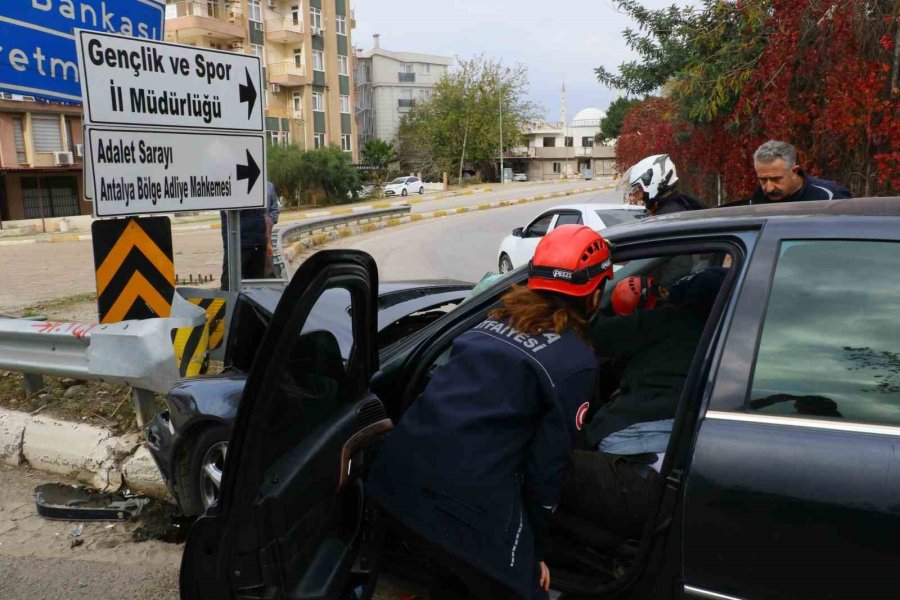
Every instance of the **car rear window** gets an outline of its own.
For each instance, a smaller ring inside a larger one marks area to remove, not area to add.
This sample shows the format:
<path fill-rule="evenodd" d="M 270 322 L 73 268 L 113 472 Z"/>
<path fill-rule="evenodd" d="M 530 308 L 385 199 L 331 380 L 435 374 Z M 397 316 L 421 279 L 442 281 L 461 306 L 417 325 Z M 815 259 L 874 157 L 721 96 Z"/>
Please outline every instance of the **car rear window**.
<path fill-rule="evenodd" d="M 634 222 L 644 218 L 645 214 L 644 211 L 617 209 L 611 210 L 595 210 L 596 214 L 600 217 L 606 227 L 610 227 L 621 224 Z"/>
<path fill-rule="evenodd" d="M 841 420 L 898 426 L 900 422 L 900 276 L 900 242 L 818 241 L 783 241 L 766 313 L 750 394 L 746 407 L 748 412 L 777 415 Z"/>

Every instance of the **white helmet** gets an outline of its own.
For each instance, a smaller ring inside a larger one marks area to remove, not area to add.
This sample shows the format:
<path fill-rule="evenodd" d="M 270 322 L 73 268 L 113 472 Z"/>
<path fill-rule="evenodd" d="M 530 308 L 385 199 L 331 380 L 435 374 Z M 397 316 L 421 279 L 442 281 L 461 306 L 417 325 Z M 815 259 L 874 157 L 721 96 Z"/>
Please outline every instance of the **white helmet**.
<path fill-rule="evenodd" d="M 678 179 L 675 165 L 667 154 L 648 156 L 635 164 L 626 172 L 625 177 L 631 189 L 642 188 L 645 204 L 649 205 L 654 204 L 658 201 L 660 196 L 672 190 Z"/>

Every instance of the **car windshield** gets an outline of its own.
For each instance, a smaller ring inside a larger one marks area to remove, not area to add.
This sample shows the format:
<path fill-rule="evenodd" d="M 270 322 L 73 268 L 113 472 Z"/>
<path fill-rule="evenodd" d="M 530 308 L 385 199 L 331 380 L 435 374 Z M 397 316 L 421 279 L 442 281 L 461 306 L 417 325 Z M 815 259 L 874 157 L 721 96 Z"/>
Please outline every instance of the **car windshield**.
<path fill-rule="evenodd" d="M 392 184 L 402 184 L 406 182 L 406 178 L 404 177 L 399 177 L 389 183 Z"/>
<path fill-rule="evenodd" d="M 608 227 L 625 223 L 631 223 L 642 219 L 647 215 L 642 211 L 636 210 L 615 209 L 611 210 L 595 210 L 596 214 L 602 219 L 604 224 Z"/>

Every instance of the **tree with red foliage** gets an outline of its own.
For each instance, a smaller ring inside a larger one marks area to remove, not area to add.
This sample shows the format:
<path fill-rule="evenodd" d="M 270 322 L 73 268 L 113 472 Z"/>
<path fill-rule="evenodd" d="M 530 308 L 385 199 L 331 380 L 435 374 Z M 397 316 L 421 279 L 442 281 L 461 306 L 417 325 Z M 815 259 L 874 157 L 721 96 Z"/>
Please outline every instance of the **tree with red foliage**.
<path fill-rule="evenodd" d="M 781 139 L 795 144 L 808 171 L 848 184 L 856 195 L 895 193 L 900 187 L 900 91 L 898 87 L 900 4 L 895 0 L 732 0 L 707 0 L 702 11 L 637 11 L 637 1 L 627 0 L 619 4 L 647 25 L 648 36 L 633 45 L 651 61 L 668 50 L 666 81 L 655 81 L 672 91 L 668 99 L 651 98 L 632 108 L 625 119 L 617 149 L 617 160 L 620 170 L 650 154 L 665 152 L 672 156 L 686 185 L 713 205 L 718 199 L 737 199 L 751 194 L 756 184 L 751 152 L 765 139 Z M 660 75 L 660 70 L 635 71 L 633 62 L 615 76 L 598 69 L 600 80 L 612 85 L 636 85 L 642 72 Z M 639 81 L 644 90 L 653 82 Z"/>

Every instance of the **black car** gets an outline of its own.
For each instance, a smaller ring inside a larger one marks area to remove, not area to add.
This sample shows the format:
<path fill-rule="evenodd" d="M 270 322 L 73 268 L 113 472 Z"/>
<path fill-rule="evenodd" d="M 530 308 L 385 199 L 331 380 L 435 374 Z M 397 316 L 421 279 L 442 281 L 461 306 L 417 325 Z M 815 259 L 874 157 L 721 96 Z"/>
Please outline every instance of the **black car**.
<path fill-rule="evenodd" d="M 683 390 L 654 505 L 640 539 L 622 539 L 573 515 L 558 518 L 547 557 L 554 587 L 565 598 L 896 598 L 900 587 L 896 547 L 900 532 L 900 221 L 900 197 L 740 207 L 669 215 L 603 232 L 613 243 L 618 278 L 641 273 L 665 282 L 714 265 L 728 270 L 711 310 Z M 184 599 L 370 597 L 391 541 L 365 498 L 365 473 L 382 439 L 429 380 L 455 336 L 480 322 L 506 289 L 527 276 L 517 270 L 379 356 L 377 345 L 377 269 L 370 256 L 355 251 L 326 251 L 304 262 L 283 296 L 251 370 L 237 416 L 219 501 L 191 530 L 182 562 L 181 593 Z M 304 322 L 322 293 L 336 287 L 352 296 L 353 349 L 346 364 L 330 331 L 304 331 Z M 604 403 L 623 365 L 603 364 L 596 403 Z"/>
<path fill-rule="evenodd" d="M 149 449 L 169 489 L 185 515 L 199 515 L 216 501 L 234 419 L 250 366 L 284 290 L 281 286 L 245 288 L 238 298 L 226 342 L 223 371 L 219 374 L 184 380 L 171 390 L 166 399 L 167 409 L 158 413 L 147 429 L 146 434 Z M 386 282 L 379 285 L 378 306 L 377 344 L 379 348 L 388 347 L 440 317 L 463 300 L 473 287 L 471 283 L 449 280 Z M 351 304 L 350 297 L 339 289 L 331 289 L 322 294 L 304 329 L 326 329 L 335 334 L 343 359 L 349 358 L 353 337 L 349 312 Z"/>

